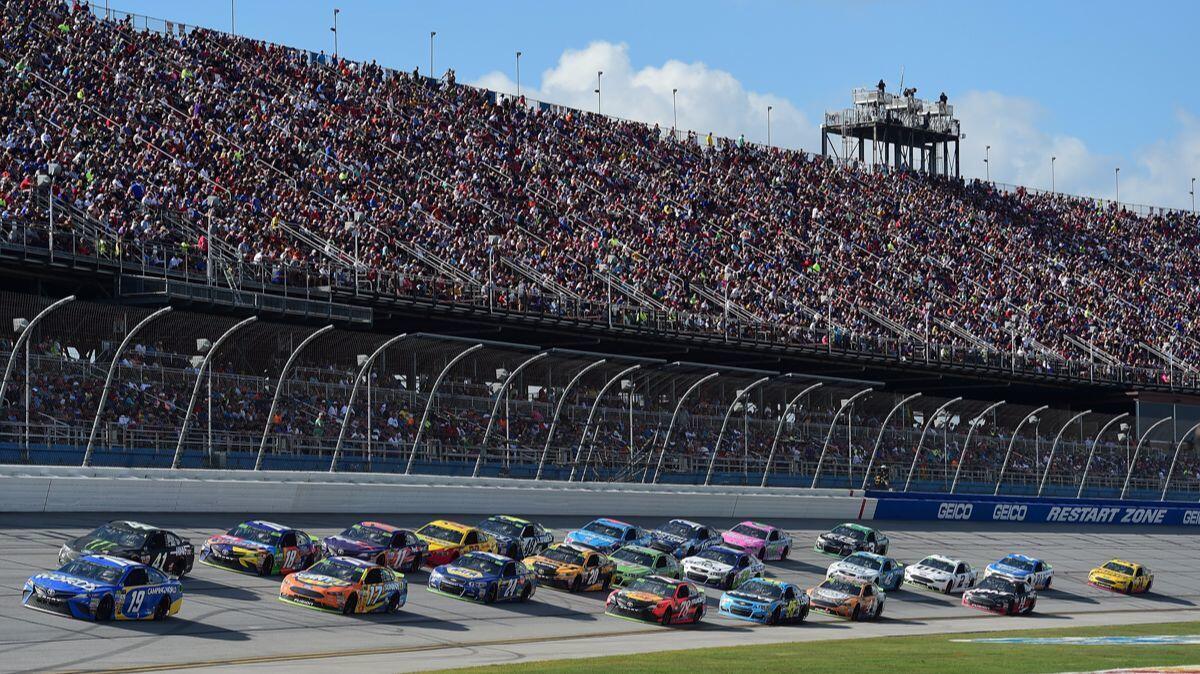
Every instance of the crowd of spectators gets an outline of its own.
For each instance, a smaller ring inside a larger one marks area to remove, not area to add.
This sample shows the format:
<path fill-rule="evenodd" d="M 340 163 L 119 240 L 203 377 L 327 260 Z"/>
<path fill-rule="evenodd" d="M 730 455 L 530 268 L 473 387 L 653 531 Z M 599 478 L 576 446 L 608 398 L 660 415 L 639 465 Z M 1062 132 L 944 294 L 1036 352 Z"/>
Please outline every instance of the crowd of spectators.
<path fill-rule="evenodd" d="M 95 229 L 89 245 L 99 255 L 137 256 L 143 264 L 204 274 L 210 255 L 259 268 L 272 283 L 300 277 L 331 283 L 363 282 L 386 292 L 489 296 L 502 307 L 551 312 L 598 306 L 634 322 L 659 314 L 695 329 L 722 331 L 758 326 L 783 339 L 806 342 L 843 339 L 1019 355 L 1054 370 L 1066 361 L 1104 361 L 1147 368 L 1162 383 L 1200 363 L 1195 307 L 1200 305 L 1200 228 L 1193 215 L 1174 211 L 1143 214 L 1110 204 L 1061 195 L 999 190 L 988 183 L 845 166 L 802 152 L 669 133 L 660 127 L 531 103 L 455 83 L 452 70 L 439 80 L 201 29 L 142 32 L 129 20 L 101 20 L 84 4 L 45 0 L 7 0 L 0 24 L 4 85 L 0 95 L 0 229 L 7 238 L 38 236 L 29 226 L 44 221 L 37 176 L 59 165 L 51 190 L 62 210 L 57 230 Z"/>

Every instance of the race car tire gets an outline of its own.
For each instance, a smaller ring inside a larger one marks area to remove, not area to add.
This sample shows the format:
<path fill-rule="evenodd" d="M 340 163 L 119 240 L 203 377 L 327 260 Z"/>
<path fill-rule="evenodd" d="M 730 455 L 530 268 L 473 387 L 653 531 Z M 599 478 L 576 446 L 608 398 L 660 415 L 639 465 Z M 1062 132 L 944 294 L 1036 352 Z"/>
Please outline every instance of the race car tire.
<path fill-rule="evenodd" d="M 168 596 L 163 596 L 156 606 L 153 615 L 153 620 L 158 621 L 164 620 L 169 616 L 170 600 Z"/>
<path fill-rule="evenodd" d="M 1153 579 L 1151 579 L 1147 584 L 1143 592 L 1148 594 L 1150 592 L 1153 585 Z"/>
<path fill-rule="evenodd" d="M 182 578 L 186 572 L 185 569 L 185 563 L 183 559 L 176 559 L 176 560 L 166 565 L 165 571 L 169 574 L 174 576 L 177 578 Z"/>
<path fill-rule="evenodd" d="M 672 625 L 674 618 L 672 609 L 668 608 L 664 612 L 662 619 L 661 624 L 666 625 Z"/>
<path fill-rule="evenodd" d="M 790 551 L 790 547 L 785 547 L 782 551 L 780 557 L 780 561 L 786 561 L 789 555 Z"/>
<path fill-rule="evenodd" d="M 414 572 L 419 571 L 423 563 L 422 557 L 420 554 L 416 554 L 410 564 L 405 570 L 409 572 Z"/>
<path fill-rule="evenodd" d="M 612 580 L 612 574 L 610 573 L 604 577 L 601 588 L 602 592 L 608 592 L 610 588 Z"/>
<path fill-rule="evenodd" d="M 375 563 L 380 566 L 386 567 L 388 566 L 386 556 L 386 552 L 382 552 L 375 558 Z"/>
<path fill-rule="evenodd" d="M 351 593 L 347 598 L 342 608 L 342 613 L 345 615 L 349 615 L 355 612 L 357 604 L 357 594 Z"/>
<path fill-rule="evenodd" d="M 777 625 L 779 622 L 781 613 L 779 607 L 776 607 L 769 616 L 767 620 L 767 625 Z"/>
<path fill-rule="evenodd" d="M 885 604 L 881 602 L 877 606 L 876 610 L 873 616 L 873 619 L 878 620 L 883 616 L 884 608 Z"/>
<path fill-rule="evenodd" d="M 1052 577 L 1047 579 L 1044 587 L 1043 590 L 1049 590 L 1051 589 L 1052 581 L 1053 581 Z"/>
<path fill-rule="evenodd" d="M 572 593 L 577 593 L 581 591 L 582 587 L 582 580 L 580 575 L 576 575 L 570 584 L 568 590 Z"/>
<path fill-rule="evenodd" d="M 1006 611 L 1006 615 L 1016 615 L 1016 608 L 1015 601 L 1010 601 L 1007 606 Z"/>
<path fill-rule="evenodd" d="M 722 589 L 728 591 L 734 589 L 734 584 L 735 578 L 734 574 L 730 573 L 723 580 L 721 586 Z"/>
<path fill-rule="evenodd" d="M 1036 600 L 1029 603 L 1028 608 L 1023 612 L 1027 615 L 1032 614 L 1036 605 Z"/>
<path fill-rule="evenodd" d="M 98 622 L 104 622 L 112 620 L 114 613 L 114 601 L 111 595 L 106 595 L 100 600 L 95 613 L 95 620 Z"/>
<path fill-rule="evenodd" d="M 491 585 L 485 594 L 483 600 L 485 604 L 492 604 L 496 601 L 497 597 L 497 589 L 495 585 Z"/>
<path fill-rule="evenodd" d="M 888 545 L 883 545 L 877 552 L 877 554 L 884 555 L 886 555 L 888 551 Z"/>
<path fill-rule="evenodd" d="M 707 606 L 702 604 L 697 612 L 696 612 L 692 621 L 692 624 L 699 624 L 706 614 L 707 612 Z"/>
<path fill-rule="evenodd" d="M 953 580 L 947 582 L 945 589 L 943 590 L 943 594 L 949 595 L 952 591 L 953 585 Z"/>
<path fill-rule="evenodd" d="M 854 608 L 850 617 L 851 620 L 856 622 L 860 620 L 860 608 L 856 605 Z"/>
<path fill-rule="evenodd" d="M 273 569 L 274 563 L 274 559 L 272 555 L 267 555 L 262 562 L 257 570 L 257 574 L 260 576 L 266 576 L 270 574 Z"/>
<path fill-rule="evenodd" d="M 388 602 L 386 606 L 386 613 L 390 614 L 395 613 L 399 610 L 399 593 L 393 593 Z"/>
<path fill-rule="evenodd" d="M 522 590 L 519 600 L 522 602 L 526 602 L 530 597 L 532 593 L 532 585 L 526 584 Z"/>
<path fill-rule="evenodd" d="M 805 622 L 809 614 L 810 608 L 806 605 L 801 611 L 800 616 L 799 614 L 798 622 L 801 623 Z"/>

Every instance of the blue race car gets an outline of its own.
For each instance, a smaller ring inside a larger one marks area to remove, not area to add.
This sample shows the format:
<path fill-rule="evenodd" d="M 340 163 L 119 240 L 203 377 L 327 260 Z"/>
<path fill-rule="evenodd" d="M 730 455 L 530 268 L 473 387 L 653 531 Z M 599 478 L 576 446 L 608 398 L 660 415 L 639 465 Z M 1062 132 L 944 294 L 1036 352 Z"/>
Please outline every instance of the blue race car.
<path fill-rule="evenodd" d="M 600 518 L 590 522 L 580 529 L 572 531 L 565 537 L 564 542 L 582 545 L 599 551 L 608 554 L 625 545 L 648 545 L 651 539 L 650 534 L 639 527 L 622 521 L 606 518 Z"/>
<path fill-rule="evenodd" d="M 677 559 L 692 556 L 709 547 L 723 543 L 720 532 L 712 527 L 684 519 L 673 519 L 668 522 L 649 531 L 651 539 L 649 547 L 672 555 Z"/>
<path fill-rule="evenodd" d="M 121 558 L 101 555 L 76 557 L 55 571 L 34 575 L 25 584 L 22 591 L 22 603 L 27 608 L 93 621 L 163 619 L 178 612 L 182 604 L 183 594 L 180 582 L 151 566 Z"/>
<path fill-rule="evenodd" d="M 728 617 L 771 625 L 786 623 L 802 623 L 809 614 L 809 595 L 796 585 L 773 579 L 761 578 L 751 578 L 736 589 L 725 592 L 719 601 L 719 613 Z"/>
<path fill-rule="evenodd" d="M 1052 566 L 1039 559 L 1022 554 L 1010 554 L 987 566 L 984 574 L 985 578 L 991 576 L 996 575 L 1027 582 L 1036 590 L 1048 590 L 1052 584 L 1053 570 Z"/>
<path fill-rule="evenodd" d="M 465 554 L 453 562 L 432 569 L 428 580 L 427 589 L 432 592 L 472 601 L 479 601 L 489 604 L 499 601 L 527 601 L 537 588 L 536 575 L 521 562 L 495 553 L 477 551 Z"/>

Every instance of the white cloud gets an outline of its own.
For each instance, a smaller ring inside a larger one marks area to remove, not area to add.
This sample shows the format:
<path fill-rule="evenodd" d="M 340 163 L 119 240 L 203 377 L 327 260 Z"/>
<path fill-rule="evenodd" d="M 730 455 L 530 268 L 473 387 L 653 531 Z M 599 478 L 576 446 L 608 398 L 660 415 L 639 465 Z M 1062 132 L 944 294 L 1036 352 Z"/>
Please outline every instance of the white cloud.
<path fill-rule="evenodd" d="M 1136 150 L 1129 157 L 1094 151 L 1082 138 L 1048 132 L 1043 127 L 1044 109 L 1034 101 L 990 91 L 971 91 L 954 102 L 967 139 L 962 148 L 962 171 L 964 175 L 984 177 L 985 147 L 990 145 L 990 175 L 994 181 L 1045 189 L 1051 188 L 1051 157 L 1055 157 L 1054 182 L 1057 191 L 1112 199 L 1116 188 L 1114 169 L 1120 167 L 1120 197 L 1123 202 L 1190 209 L 1189 181 L 1200 169 L 1200 119 L 1183 111 L 1177 113 L 1178 129 L 1173 136 Z"/>
<path fill-rule="evenodd" d="M 596 110 L 596 73 L 601 70 L 601 112 L 618 117 L 659 124 L 665 128 L 672 127 L 672 89 L 677 89 L 678 124 L 680 129 L 691 129 L 702 135 L 711 131 L 719 136 L 736 137 L 743 132 L 749 141 L 766 142 L 767 107 L 771 105 L 771 140 L 773 144 L 796 148 L 812 149 L 818 138 L 818 130 L 798 108 L 782 97 L 746 90 L 734 76 L 725 71 L 713 69 L 700 62 L 686 63 L 672 59 L 659 66 L 633 67 L 627 45 L 598 41 L 580 50 L 565 50 L 555 67 L 544 71 L 535 87 L 522 81 L 522 93 L 531 98 L 587 110 Z M 514 94 L 517 85 L 502 72 L 490 72 L 476 81 L 476 85 Z"/>

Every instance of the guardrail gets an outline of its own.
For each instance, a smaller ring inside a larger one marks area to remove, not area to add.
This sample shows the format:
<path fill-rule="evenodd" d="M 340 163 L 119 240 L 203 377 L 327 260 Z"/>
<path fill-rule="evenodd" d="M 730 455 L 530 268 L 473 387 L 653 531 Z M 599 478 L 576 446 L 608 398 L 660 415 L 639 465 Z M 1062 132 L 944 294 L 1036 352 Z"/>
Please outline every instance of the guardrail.
<path fill-rule="evenodd" d="M 348 475 L 311 472 L 124 469 L 0 466 L 0 512 L 177 512 L 423 514 L 439 513 L 482 514 L 513 512 L 531 515 L 630 516 L 821 519 L 871 519 L 875 502 L 861 493 L 841 490 L 772 489 L 565 482 L 486 478 L 386 475 Z"/>
<path fill-rule="evenodd" d="M 1200 526 L 1200 503 L 1122 500 L 1077 499 L 959 495 L 928 493 L 901 493 L 868 491 L 868 496 L 876 501 L 873 518 L 885 520 L 923 520 L 1028 523 L 1050 523 L 1141 526 Z"/>

